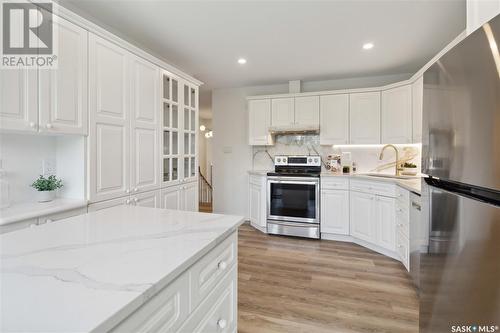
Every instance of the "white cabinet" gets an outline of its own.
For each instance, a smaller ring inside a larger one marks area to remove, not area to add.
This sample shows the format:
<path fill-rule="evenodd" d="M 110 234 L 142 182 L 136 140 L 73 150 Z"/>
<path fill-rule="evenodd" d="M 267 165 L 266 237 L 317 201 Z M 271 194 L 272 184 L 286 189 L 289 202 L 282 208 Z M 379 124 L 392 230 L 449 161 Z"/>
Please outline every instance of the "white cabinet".
<path fill-rule="evenodd" d="M 90 135 L 89 139 L 90 161 L 90 189 L 89 193 L 91 202 L 101 201 L 127 195 L 129 191 L 130 174 L 129 170 L 130 164 L 130 110 L 129 103 L 130 99 L 129 60 L 129 53 L 116 45 L 90 33 L 89 40 L 89 65 Z"/>
<path fill-rule="evenodd" d="M 349 235 L 350 230 L 349 227 L 349 190 L 339 190 L 321 189 L 321 233 L 328 233 L 345 235 Z"/>
<path fill-rule="evenodd" d="M 88 97 L 87 92 L 88 87 L 87 80 L 88 73 L 87 66 L 87 31 L 68 21 L 59 17 L 55 17 L 53 24 L 54 33 L 58 41 L 57 59 L 58 63 L 56 69 L 42 69 L 39 73 L 39 92 L 40 114 L 39 125 L 40 131 L 51 133 L 87 135 L 88 117 L 87 101 Z"/>
<path fill-rule="evenodd" d="M 55 15 L 53 25 L 55 37 L 59 39 L 57 55 L 58 59 L 57 69 L 18 69 L 0 70 L 0 129 L 18 131 L 41 132 L 63 134 L 74 134 L 87 135 L 87 31 Z"/>
<path fill-rule="evenodd" d="M 273 145 L 272 137 L 269 132 L 269 128 L 271 124 L 271 99 L 263 99 L 261 100 L 248 100 L 248 110 L 249 128 L 248 132 L 249 136 L 249 145 Z"/>
<path fill-rule="evenodd" d="M 376 144 L 380 143 L 380 92 L 368 92 L 366 93 L 357 93 L 349 95 L 350 109 L 350 144 Z"/>
<path fill-rule="evenodd" d="M 93 203 L 89 204 L 88 208 L 88 212 L 92 212 L 101 210 L 122 205 L 127 205 L 131 203 L 130 197 L 129 196 L 125 196 L 120 198 Z"/>
<path fill-rule="evenodd" d="M 292 97 L 290 98 L 277 98 L 271 100 L 271 112 L 272 116 L 271 119 L 271 123 L 273 127 L 284 127 L 292 125 L 295 123 L 295 107 L 294 98 Z"/>
<path fill-rule="evenodd" d="M 500 0 L 466 0 L 467 32 L 468 35 L 496 16 L 500 13 Z"/>
<path fill-rule="evenodd" d="M 192 211 L 198 211 L 198 183 L 196 180 L 195 182 L 183 183 L 185 184 L 170 186 L 161 190 L 161 208 L 170 209 Z"/>
<path fill-rule="evenodd" d="M 152 190 L 160 186 L 160 147 L 159 130 L 160 124 L 159 101 L 159 69 L 154 65 L 138 57 L 133 56 L 131 60 L 131 92 L 130 111 L 131 131 L 130 154 L 131 162 L 130 169 L 131 187 L 133 192 Z"/>
<path fill-rule="evenodd" d="M 320 97 L 320 145 L 349 144 L 349 94 L 339 94 L 337 95 L 325 95 Z"/>
<path fill-rule="evenodd" d="M 413 143 L 422 143 L 422 125 L 423 103 L 423 78 L 421 75 L 412 85 L 412 131 Z"/>
<path fill-rule="evenodd" d="M 320 126 L 319 125 L 320 115 L 319 96 L 307 96 L 305 97 L 296 97 L 294 111 L 295 109 L 294 122 L 296 125 L 316 127 Z"/>
<path fill-rule="evenodd" d="M 250 175 L 249 184 L 249 202 L 248 209 L 249 211 L 248 216 L 251 224 L 258 229 L 264 232 L 266 231 L 267 220 L 266 211 L 266 176 L 254 175 Z"/>
<path fill-rule="evenodd" d="M 412 143 L 412 89 L 411 85 L 405 85 L 395 88 L 386 90 L 382 92 L 381 132 L 381 143 L 388 144 L 388 143 L 397 144 Z"/>
<path fill-rule="evenodd" d="M 377 235 L 377 245 L 382 247 L 390 251 L 395 251 L 395 199 L 387 197 L 379 196 L 375 196 L 376 225 L 378 226 Z"/>
<path fill-rule="evenodd" d="M 350 223 L 351 221 L 350 231 L 351 235 L 359 239 L 372 243 L 376 243 L 376 231 L 377 233 L 376 218 L 374 215 L 374 204 L 373 206 L 374 195 L 365 193 L 350 191 Z"/>
<path fill-rule="evenodd" d="M 32 69 L 0 69 L 0 129 L 4 130 L 25 131 L 37 132 L 38 128 L 38 116 L 37 71 Z"/>
<path fill-rule="evenodd" d="M 162 207 L 161 200 L 161 195 L 160 190 L 156 190 L 152 191 L 141 193 L 131 196 L 131 203 L 137 206 L 155 208 L 160 208 Z"/>
<path fill-rule="evenodd" d="M 161 208 L 167 209 L 180 210 L 181 208 L 181 193 L 180 186 L 170 186 L 172 187 L 163 188 L 161 191 L 161 200 L 162 204 Z"/>

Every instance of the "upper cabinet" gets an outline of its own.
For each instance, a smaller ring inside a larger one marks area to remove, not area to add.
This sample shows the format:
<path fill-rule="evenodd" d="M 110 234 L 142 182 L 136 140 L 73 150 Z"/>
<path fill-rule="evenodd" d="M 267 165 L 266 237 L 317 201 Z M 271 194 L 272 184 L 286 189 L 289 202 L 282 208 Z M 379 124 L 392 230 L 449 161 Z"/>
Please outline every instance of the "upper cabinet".
<path fill-rule="evenodd" d="M 413 125 L 412 134 L 414 143 L 422 143 L 422 125 L 423 103 L 423 77 L 419 77 L 412 85 L 412 127 Z"/>
<path fill-rule="evenodd" d="M 87 117 L 88 113 L 87 106 L 87 31 L 72 23 L 59 17 L 55 17 L 53 28 L 58 40 L 58 50 L 57 54 L 58 64 L 56 69 L 41 69 L 39 75 L 40 131 L 52 133 L 87 135 Z"/>
<path fill-rule="evenodd" d="M 189 84 L 183 80 L 182 83 L 182 89 L 183 93 L 182 100 L 183 110 L 182 115 L 182 132 L 181 139 L 182 143 L 181 148 L 181 157 L 183 162 L 182 169 L 182 181 L 188 181 L 195 180 L 198 173 L 197 149 L 198 108 L 197 104 L 198 96 L 198 88 Z"/>
<path fill-rule="evenodd" d="M 381 133 L 381 143 L 385 144 L 389 143 L 396 144 L 412 143 L 412 89 L 411 85 L 405 85 L 395 88 L 386 90 L 382 92 Z"/>
<path fill-rule="evenodd" d="M 297 125 L 309 126 L 314 127 L 318 127 L 320 118 L 320 100 L 319 96 L 307 96 L 303 97 L 295 97 L 295 112 L 294 123 Z"/>
<path fill-rule="evenodd" d="M 272 126 L 277 127 L 283 127 L 293 125 L 295 122 L 295 107 L 294 98 L 277 98 L 271 100 L 272 108 L 271 118 L 271 122 Z"/>
<path fill-rule="evenodd" d="M 349 143 L 349 94 L 339 94 L 337 95 L 326 95 L 320 96 L 320 145 L 346 144 Z"/>
<path fill-rule="evenodd" d="M 88 35 L 87 31 L 61 17 L 53 16 L 53 28 L 58 40 L 58 46 L 57 55 L 58 59 L 57 68 L 53 69 L 18 69 L 0 70 L 0 128 L 6 130 L 68 134 L 87 135 L 87 116 L 88 112 L 87 103 L 87 41 Z"/>
<path fill-rule="evenodd" d="M 471 33 L 496 16 L 500 13 L 500 0 L 467 0 L 466 4 L 467 18 L 467 34 Z"/>
<path fill-rule="evenodd" d="M 269 128 L 271 124 L 271 101 L 268 99 L 263 99 L 261 100 L 252 100 L 248 101 L 248 114 L 249 128 L 248 132 L 249 136 L 249 145 L 273 145 L 272 137 L 269 132 Z"/>
<path fill-rule="evenodd" d="M 350 94 L 350 144 L 376 144 L 380 143 L 380 92 L 369 92 L 365 93 L 358 93 Z"/>

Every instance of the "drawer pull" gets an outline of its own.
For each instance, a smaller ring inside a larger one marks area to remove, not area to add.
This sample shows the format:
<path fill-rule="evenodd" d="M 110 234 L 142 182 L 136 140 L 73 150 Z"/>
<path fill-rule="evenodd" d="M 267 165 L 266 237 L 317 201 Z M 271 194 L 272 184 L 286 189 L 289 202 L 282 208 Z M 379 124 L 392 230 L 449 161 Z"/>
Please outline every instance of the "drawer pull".
<path fill-rule="evenodd" d="M 397 225 L 400 227 L 402 227 L 404 225 L 400 223 L 400 224 Z"/>
<path fill-rule="evenodd" d="M 225 270 L 227 267 L 227 263 L 224 261 L 222 261 L 218 263 L 218 268 L 222 270 Z"/>
<path fill-rule="evenodd" d="M 396 247 L 401 248 L 402 248 L 402 245 L 399 245 Z"/>
<path fill-rule="evenodd" d="M 46 219 L 46 223 L 50 223 L 55 222 L 51 219 Z"/>
<path fill-rule="evenodd" d="M 227 321 L 223 319 L 219 319 L 217 322 L 217 326 L 222 329 L 224 329 L 227 325 Z"/>
<path fill-rule="evenodd" d="M 419 211 L 421 210 L 421 206 L 417 203 L 413 201 L 412 202 L 412 206 L 418 210 Z"/>

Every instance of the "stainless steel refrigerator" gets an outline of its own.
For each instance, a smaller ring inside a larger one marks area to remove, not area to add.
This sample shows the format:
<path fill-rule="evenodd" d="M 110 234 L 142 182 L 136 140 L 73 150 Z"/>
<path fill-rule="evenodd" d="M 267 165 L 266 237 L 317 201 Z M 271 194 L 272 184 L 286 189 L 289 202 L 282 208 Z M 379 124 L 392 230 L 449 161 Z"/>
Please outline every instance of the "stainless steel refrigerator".
<path fill-rule="evenodd" d="M 468 329 L 472 332 L 497 332 L 500 325 L 500 56 L 500 15 L 470 35 L 434 63 L 424 74 L 422 165 L 422 172 L 430 176 L 422 183 L 422 218 L 420 229 L 427 235 L 425 244 L 421 244 L 419 284 L 420 306 L 420 333 L 463 332 Z"/>

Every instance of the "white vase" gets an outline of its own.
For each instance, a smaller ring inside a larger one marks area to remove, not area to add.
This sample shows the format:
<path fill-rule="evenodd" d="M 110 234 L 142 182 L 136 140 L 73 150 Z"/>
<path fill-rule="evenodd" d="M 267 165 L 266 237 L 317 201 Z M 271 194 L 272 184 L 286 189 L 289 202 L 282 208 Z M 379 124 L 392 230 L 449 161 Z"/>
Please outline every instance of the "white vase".
<path fill-rule="evenodd" d="M 40 202 L 48 202 L 52 201 L 55 197 L 56 195 L 56 191 L 54 190 L 52 191 L 38 191 L 37 194 L 37 201 Z"/>
<path fill-rule="evenodd" d="M 407 167 L 403 168 L 402 174 L 405 175 L 413 176 L 417 175 L 417 168 L 405 168 Z"/>

